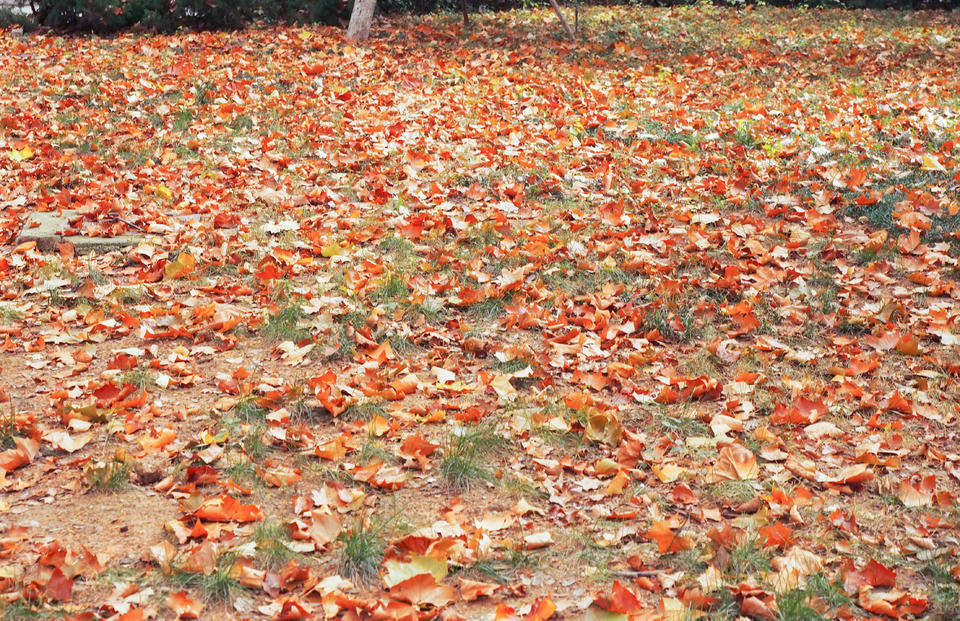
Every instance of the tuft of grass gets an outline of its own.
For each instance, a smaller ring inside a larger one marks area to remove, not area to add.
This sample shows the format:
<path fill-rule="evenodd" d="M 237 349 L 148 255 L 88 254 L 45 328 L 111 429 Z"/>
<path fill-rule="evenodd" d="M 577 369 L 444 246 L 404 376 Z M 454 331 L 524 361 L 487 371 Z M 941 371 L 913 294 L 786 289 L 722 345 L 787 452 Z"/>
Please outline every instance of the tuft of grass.
<path fill-rule="evenodd" d="M 121 384 L 129 384 L 134 386 L 139 390 L 143 390 L 148 387 L 154 385 L 155 381 L 153 374 L 149 372 L 144 366 L 138 366 L 124 373 L 120 378 Z"/>
<path fill-rule="evenodd" d="M 487 298 L 469 307 L 468 314 L 475 319 L 480 319 L 491 320 L 502 316 L 506 311 L 505 307 L 507 302 L 502 298 Z"/>
<path fill-rule="evenodd" d="M 684 307 L 672 311 L 661 306 L 645 316 L 643 325 L 649 330 L 656 329 L 664 338 L 671 341 L 688 342 L 696 336 L 696 330 L 694 324 L 695 319 L 692 309 Z"/>
<path fill-rule="evenodd" d="M 269 569 L 277 569 L 284 566 L 291 560 L 302 557 L 287 545 L 292 541 L 286 526 L 272 520 L 266 520 L 258 524 L 252 535 L 252 539 L 256 545 L 257 556 Z"/>
<path fill-rule="evenodd" d="M 708 489 L 710 495 L 719 500 L 725 501 L 729 503 L 741 503 L 746 502 L 754 498 L 758 494 L 750 481 L 742 480 L 732 480 L 730 481 L 724 481 L 711 486 Z"/>
<path fill-rule="evenodd" d="M 279 309 L 275 314 L 269 316 L 265 322 L 260 326 L 260 331 L 263 336 L 269 339 L 282 340 L 288 340 L 297 342 L 310 337 L 309 330 L 300 326 L 300 322 L 306 316 L 300 306 L 296 304 L 289 304 Z"/>
<path fill-rule="evenodd" d="M 356 350 L 356 344 L 346 324 L 341 324 L 336 326 L 334 333 L 336 348 L 329 357 L 333 359 L 346 359 L 352 357 Z"/>
<path fill-rule="evenodd" d="M 752 136 L 749 125 L 745 123 L 739 123 L 734 135 L 734 140 L 741 145 L 748 148 L 756 148 L 760 143 Z"/>
<path fill-rule="evenodd" d="M 711 436 L 709 429 L 703 422 L 689 416 L 671 416 L 667 414 L 658 413 L 654 415 L 654 420 L 657 425 L 666 432 L 675 433 L 683 437 L 694 436 Z"/>
<path fill-rule="evenodd" d="M 193 122 L 194 118 L 193 113 L 188 109 L 184 109 L 179 111 L 178 111 L 174 118 L 172 126 L 175 131 L 185 131 L 189 129 Z"/>
<path fill-rule="evenodd" d="M 442 303 L 437 298 L 431 297 L 426 297 L 423 302 L 410 304 L 407 309 L 407 314 L 415 316 L 422 316 L 428 322 L 432 324 L 438 324 L 443 320 L 444 316 Z"/>
<path fill-rule="evenodd" d="M 960 618 L 960 588 L 947 566 L 937 559 L 929 562 L 921 568 L 921 574 L 928 578 L 932 584 L 929 594 L 930 618 L 943 621 L 956 619 Z"/>
<path fill-rule="evenodd" d="M 354 421 L 363 420 L 368 421 L 378 415 L 383 416 L 387 413 L 381 404 L 369 401 L 360 401 L 349 406 L 341 413 L 340 418 L 349 421 Z"/>
<path fill-rule="evenodd" d="M 7 449 L 15 447 L 14 436 L 18 430 L 16 421 L 15 412 L 11 404 L 9 415 L 3 417 L 0 421 L 0 449 Z"/>
<path fill-rule="evenodd" d="M 22 320 L 25 315 L 8 304 L 0 303 L 0 320 L 4 323 L 9 323 Z"/>
<path fill-rule="evenodd" d="M 467 573 L 491 580 L 501 584 L 509 584 L 519 569 L 533 568 L 539 565 L 539 558 L 530 552 L 518 549 L 511 549 L 497 557 L 480 560 L 465 570 Z"/>
<path fill-rule="evenodd" d="M 124 489 L 129 483 L 129 477 L 132 465 L 125 461 L 113 459 L 107 462 L 99 461 L 90 462 L 84 469 L 85 478 L 93 490 L 106 492 Z"/>
<path fill-rule="evenodd" d="M 39 609 L 35 606 L 39 606 L 43 604 L 34 605 L 29 602 L 20 600 L 8 603 L 0 603 L 0 618 L 4 621 L 30 621 L 43 619 L 60 618 L 45 608 Z"/>
<path fill-rule="evenodd" d="M 825 574 L 819 573 L 808 577 L 806 583 L 806 591 L 810 594 L 816 597 L 831 608 L 838 608 L 844 606 L 849 606 L 853 604 L 852 600 L 844 591 L 842 586 L 839 582 L 831 581 Z"/>
<path fill-rule="evenodd" d="M 390 254 L 394 265 L 405 266 L 409 264 L 415 257 L 416 253 L 414 244 L 405 238 L 397 235 L 391 235 L 384 238 L 378 246 L 380 251 Z"/>
<path fill-rule="evenodd" d="M 420 349 L 418 345 L 406 335 L 396 332 L 391 332 L 386 337 L 393 351 L 398 355 L 405 356 Z"/>
<path fill-rule="evenodd" d="M 246 455 L 252 460 L 256 462 L 261 462 L 268 456 L 271 447 L 262 439 L 266 430 L 264 425 L 261 424 L 251 425 L 241 442 L 242 447 Z"/>
<path fill-rule="evenodd" d="M 390 463 L 398 461 L 397 456 L 386 448 L 374 436 L 369 436 L 361 446 L 357 458 L 361 465 L 365 465 L 377 461 Z"/>
<path fill-rule="evenodd" d="M 238 483 L 256 484 L 261 483 L 256 467 L 252 462 L 242 460 L 238 460 L 224 467 L 223 472 L 228 478 Z"/>
<path fill-rule="evenodd" d="M 361 519 L 356 527 L 348 532 L 341 534 L 337 539 L 343 544 L 340 550 L 338 564 L 340 573 L 349 578 L 361 584 L 368 584 L 379 575 L 379 571 L 383 560 L 387 545 L 383 534 L 392 519 L 388 518 L 383 520 L 372 520 L 369 525 L 365 520 Z"/>
<path fill-rule="evenodd" d="M 780 595 L 777 599 L 777 604 L 779 611 L 779 621 L 825 621 L 825 618 L 808 604 L 809 595 L 806 591 L 795 589 Z"/>
<path fill-rule="evenodd" d="M 236 593 L 241 591 L 245 588 L 230 574 L 238 555 L 234 552 L 225 552 L 218 557 L 215 570 L 208 575 L 180 570 L 173 571 L 167 578 L 178 589 L 196 589 L 200 591 L 206 601 L 211 602 L 229 601 Z"/>
<path fill-rule="evenodd" d="M 507 441 L 497 433 L 493 425 L 488 423 L 483 423 L 471 428 L 455 427 L 445 442 L 444 455 L 439 465 L 439 470 L 444 480 L 449 487 L 456 490 L 468 489 L 474 483 L 480 481 L 493 482 L 497 479 L 489 467 L 489 460 L 492 453 L 506 446 Z"/>
<path fill-rule="evenodd" d="M 502 373 L 514 373 L 520 371 L 530 365 L 529 362 L 521 358 L 516 358 L 502 362 L 498 361 L 494 364 Z"/>
<path fill-rule="evenodd" d="M 231 408 L 231 412 L 241 421 L 245 423 L 253 423 L 266 421 L 267 410 L 261 406 L 251 396 L 240 400 Z"/>
<path fill-rule="evenodd" d="M 372 292 L 371 297 L 375 304 L 397 303 L 409 296 L 412 291 L 405 279 L 396 274 L 392 274 L 376 289 Z"/>
<path fill-rule="evenodd" d="M 145 292 L 143 288 L 139 286 L 134 287 L 122 287 L 117 289 L 114 295 L 118 303 L 125 306 L 140 304 L 142 302 Z"/>
<path fill-rule="evenodd" d="M 746 577 L 755 576 L 763 572 L 770 571 L 771 565 L 770 560 L 760 543 L 759 537 L 746 537 L 741 544 L 731 550 L 726 572 L 732 579 L 741 579 Z"/>

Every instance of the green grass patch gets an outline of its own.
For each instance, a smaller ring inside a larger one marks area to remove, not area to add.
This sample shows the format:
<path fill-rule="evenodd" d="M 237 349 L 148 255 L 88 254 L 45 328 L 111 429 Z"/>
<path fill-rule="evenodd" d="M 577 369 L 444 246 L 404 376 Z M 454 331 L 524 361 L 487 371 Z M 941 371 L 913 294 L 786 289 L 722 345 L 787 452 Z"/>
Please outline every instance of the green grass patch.
<path fill-rule="evenodd" d="M 507 440 L 498 434 L 491 423 L 482 423 L 474 427 L 455 427 L 447 437 L 444 448 L 444 454 L 438 468 L 444 481 L 451 489 L 464 490 L 481 481 L 494 482 L 496 478 L 490 468 L 489 462 L 493 453 L 507 446 Z"/>

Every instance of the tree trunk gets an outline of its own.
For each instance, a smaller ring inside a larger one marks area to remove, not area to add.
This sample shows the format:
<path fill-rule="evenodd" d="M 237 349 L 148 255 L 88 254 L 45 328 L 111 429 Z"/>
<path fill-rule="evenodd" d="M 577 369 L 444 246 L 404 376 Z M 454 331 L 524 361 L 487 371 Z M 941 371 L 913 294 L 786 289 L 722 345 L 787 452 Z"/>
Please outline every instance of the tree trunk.
<path fill-rule="evenodd" d="M 564 16 L 556 0 L 549 0 L 553 8 L 564 28 L 568 36 L 572 41 L 576 38 L 574 33 Z"/>
<path fill-rule="evenodd" d="M 461 7 L 464 27 L 467 27 L 469 24 L 469 16 L 467 0 L 461 0 Z"/>
<path fill-rule="evenodd" d="M 352 40 L 358 41 L 362 41 L 368 38 L 371 25 L 376 5 L 376 0 L 355 0 L 347 32 L 347 37 Z"/>

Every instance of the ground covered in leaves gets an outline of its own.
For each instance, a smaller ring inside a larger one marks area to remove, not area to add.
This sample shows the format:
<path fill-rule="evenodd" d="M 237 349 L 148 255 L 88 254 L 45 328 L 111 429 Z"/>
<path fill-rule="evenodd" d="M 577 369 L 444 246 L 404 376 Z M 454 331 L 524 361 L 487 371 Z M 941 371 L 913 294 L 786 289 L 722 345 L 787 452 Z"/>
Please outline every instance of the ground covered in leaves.
<path fill-rule="evenodd" d="M 351 47 L 333 29 L 295 28 L 101 39 L 0 33 L 0 608 L 5 618 L 540 619 L 707 619 L 958 618 L 960 447 L 958 440 L 960 185 L 960 26 L 956 14 L 698 8 L 588 10 L 581 20 L 582 41 L 564 42 L 547 11 L 478 18 L 469 33 L 450 17 L 382 23 L 368 47 Z M 132 246 L 88 255 L 60 239 L 30 240 L 31 214 L 69 210 L 63 234 L 139 237 Z"/>

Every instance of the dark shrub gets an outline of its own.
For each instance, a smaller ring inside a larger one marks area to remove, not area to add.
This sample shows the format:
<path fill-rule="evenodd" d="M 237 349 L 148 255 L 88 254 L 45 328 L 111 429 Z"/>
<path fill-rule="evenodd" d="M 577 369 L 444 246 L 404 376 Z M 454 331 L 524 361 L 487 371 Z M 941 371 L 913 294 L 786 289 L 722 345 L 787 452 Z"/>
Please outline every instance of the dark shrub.
<path fill-rule="evenodd" d="M 91 32 L 103 34 L 136 27 L 155 31 L 168 32 L 183 27 L 194 29 L 229 29 L 240 28 L 254 20 L 261 19 L 271 22 L 317 22 L 334 23 L 344 12 L 347 6 L 339 0 L 37 0 L 36 23 L 55 29 Z"/>

